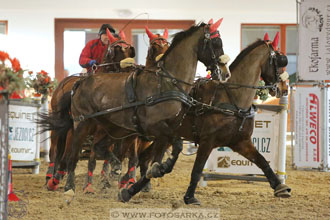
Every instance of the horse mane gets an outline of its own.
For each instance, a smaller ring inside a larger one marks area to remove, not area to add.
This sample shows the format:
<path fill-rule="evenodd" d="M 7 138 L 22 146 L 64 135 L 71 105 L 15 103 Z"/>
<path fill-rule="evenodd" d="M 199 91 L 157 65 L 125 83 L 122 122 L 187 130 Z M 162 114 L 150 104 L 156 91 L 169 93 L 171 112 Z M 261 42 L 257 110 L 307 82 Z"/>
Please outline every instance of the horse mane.
<path fill-rule="evenodd" d="M 160 60 L 164 60 L 166 57 L 173 49 L 177 45 L 184 39 L 188 36 L 190 36 L 195 32 L 201 27 L 204 27 L 206 24 L 202 22 L 202 23 L 197 24 L 192 26 L 187 30 L 179 32 L 175 34 L 170 46 L 164 54 Z"/>
<path fill-rule="evenodd" d="M 239 63 L 244 57 L 254 49 L 259 46 L 265 43 L 263 40 L 259 39 L 257 40 L 253 43 L 251 44 L 239 53 L 239 54 L 229 67 L 230 71 L 232 71 Z"/>

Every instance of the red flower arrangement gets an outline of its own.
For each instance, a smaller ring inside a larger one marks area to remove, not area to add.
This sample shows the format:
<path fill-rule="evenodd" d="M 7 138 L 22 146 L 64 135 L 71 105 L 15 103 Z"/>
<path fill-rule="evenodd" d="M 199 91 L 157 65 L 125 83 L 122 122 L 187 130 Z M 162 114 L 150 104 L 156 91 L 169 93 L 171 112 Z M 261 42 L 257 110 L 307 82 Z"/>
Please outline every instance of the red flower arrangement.
<path fill-rule="evenodd" d="M 0 90 L 6 90 L 8 93 L 10 95 L 16 92 L 19 93 L 25 88 L 25 84 L 23 76 L 24 70 L 21 69 L 20 62 L 15 58 L 11 59 L 8 53 L 4 52 L 5 51 L 0 51 Z M 11 67 L 7 66 L 8 63 L 9 65 L 9 62 L 6 63 L 7 60 L 9 60 L 11 64 Z"/>
<path fill-rule="evenodd" d="M 36 97 L 43 95 L 48 96 L 46 95 L 51 95 L 53 91 L 57 84 L 57 81 L 51 79 L 46 71 L 42 70 L 39 72 L 38 72 L 34 75 L 32 71 L 29 71 L 29 78 L 27 82 L 28 87 L 32 88 L 34 89 L 36 93 L 33 95 Z"/>

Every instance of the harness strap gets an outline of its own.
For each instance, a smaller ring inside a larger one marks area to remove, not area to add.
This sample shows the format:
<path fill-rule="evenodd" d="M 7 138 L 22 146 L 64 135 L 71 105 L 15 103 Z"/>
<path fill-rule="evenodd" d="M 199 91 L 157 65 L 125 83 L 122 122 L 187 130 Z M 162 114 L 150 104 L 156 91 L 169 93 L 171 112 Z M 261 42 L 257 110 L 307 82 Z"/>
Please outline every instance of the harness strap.
<path fill-rule="evenodd" d="M 75 121 L 83 121 L 92 118 L 119 111 L 137 106 L 143 105 L 150 106 L 157 104 L 164 101 L 173 100 L 181 102 L 186 105 L 190 107 L 194 105 L 195 101 L 190 97 L 183 93 L 179 91 L 169 91 L 154 95 L 148 97 L 143 101 L 138 101 L 120 106 L 108 109 L 102 111 L 87 115 L 81 115 L 75 118 L 72 119 Z"/>

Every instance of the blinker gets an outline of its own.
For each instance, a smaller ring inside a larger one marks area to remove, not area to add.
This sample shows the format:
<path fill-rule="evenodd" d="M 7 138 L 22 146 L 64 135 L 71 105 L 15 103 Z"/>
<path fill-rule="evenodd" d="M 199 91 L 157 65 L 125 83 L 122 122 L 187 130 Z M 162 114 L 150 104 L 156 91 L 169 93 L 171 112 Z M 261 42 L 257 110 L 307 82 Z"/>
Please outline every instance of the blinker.
<path fill-rule="evenodd" d="M 277 55 L 277 62 L 279 67 L 283 67 L 287 66 L 288 62 L 287 56 L 283 55 Z"/>

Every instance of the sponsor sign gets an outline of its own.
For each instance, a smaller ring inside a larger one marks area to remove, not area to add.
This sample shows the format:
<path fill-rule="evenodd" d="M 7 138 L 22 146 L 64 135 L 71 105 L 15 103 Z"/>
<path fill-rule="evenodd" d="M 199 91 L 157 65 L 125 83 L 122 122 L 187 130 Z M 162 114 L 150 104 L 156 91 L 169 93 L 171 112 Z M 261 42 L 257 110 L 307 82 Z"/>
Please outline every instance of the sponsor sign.
<path fill-rule="evenodd" d="M 277 164 L 276 157 L 277 159 L 278 148 L 279 114 L 273 112 L 267 111 L 263 111 L 260 113 L 256 114 L 254 124 L 254 131 L 252 137 L 252 141 L 257 150 L 262 154 L 269 163 L 272 169 L 276 171 Z M 231 151 L 219 151 L 219 148 L 213 150 L 206 164 L 206 168 L 210 171 L 225 173 L 250 174 L 263 174 L 262 170 L 258 168 L 255 164 L 249 161 L 249 160 L 235 152 Z"/>
<path fill-rule="evenodd" d="M 320 121 L 322 101 L 321 98 L 321 92 L 320 88 L 316 87 L 297 87 L 295 94 L 295 151 L 294 162 L 297 167 L 303 167 L 316 168 L 320 167 L 323 159 L 321 155 L 322 151 L 321 142 L 320 141 L 323 136 L 321 129 L 321 121 Z"/>
<path fill-rule="evenodd" d="M 36 155 L 37 141 L 37 125 L 35 122 L 37 115 L 37 107 L 29 106 L 23 106 L 9 104 L 9 124 L 8 128 L 9 150 L 12 160 L 19 161 L 33 161 Z"/>
<path fill-rule="evenodd" d="M 330 80 L 330 0 L 301 0 L 300 9 L 299 42 L 298 72 L 300 80 Z"/>

